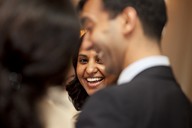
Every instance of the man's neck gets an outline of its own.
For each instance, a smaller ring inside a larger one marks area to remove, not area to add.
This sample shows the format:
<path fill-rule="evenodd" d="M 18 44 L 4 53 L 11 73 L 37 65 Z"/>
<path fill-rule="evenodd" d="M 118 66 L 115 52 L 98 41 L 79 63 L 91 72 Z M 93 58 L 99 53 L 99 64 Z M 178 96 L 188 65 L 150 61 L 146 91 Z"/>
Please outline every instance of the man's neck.
<path fill-rule="evenodd" d="M 127 47 L 125 58 L 124 64 L 123 66 L 124 68 L 128 66 L 130 64 L 143 58 L 151 56 L 160 55 L 162 54 L 161 51 L 159 44 L 160 43 L 155 40 L 146 38 L 141 39 L 143 38 L 135 38 L 135 40 L 132 40 L 132 41 Z M 132 46 L 129 46 L 130 45 Z"/>

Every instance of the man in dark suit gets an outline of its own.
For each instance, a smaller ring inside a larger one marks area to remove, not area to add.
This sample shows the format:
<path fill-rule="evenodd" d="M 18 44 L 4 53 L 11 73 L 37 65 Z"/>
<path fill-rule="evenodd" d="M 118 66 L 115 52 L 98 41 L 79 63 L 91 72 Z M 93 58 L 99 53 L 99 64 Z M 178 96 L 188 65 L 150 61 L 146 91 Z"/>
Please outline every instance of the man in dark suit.
<path fill-rule="evenodd" d="M 166 56 L 162 55 L 160 44 L 162 36 L 162 32 L 167 20 L 165 0 L 82 0 L 79 5 L 80 13 L 83 24 L 87 30 L 87 34 L 94 47 L 96 48 L 103 59 L 108 71 L 119 75 L 117 85 L 100 91 L 91 97 L 83 108 L 76 126 L 78 128 L 192 128 L 192 115 L 191 104 L 182 91 L 173 74 L 172 71 L 169 60 Z"/>

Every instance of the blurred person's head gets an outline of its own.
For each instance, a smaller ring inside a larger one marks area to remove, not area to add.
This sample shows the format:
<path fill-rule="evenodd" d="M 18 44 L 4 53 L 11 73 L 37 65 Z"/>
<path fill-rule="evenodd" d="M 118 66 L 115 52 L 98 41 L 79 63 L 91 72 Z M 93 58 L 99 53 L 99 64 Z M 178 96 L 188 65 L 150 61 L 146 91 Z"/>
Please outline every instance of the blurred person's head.
<path fill-rule="evenodd" d="M 146 56 L 151 55 L 159 54 L 159 45 L 161 38 L 163 29 L 167 21 L 166 8 L 164 0 L 111 0 L 81 0 L 79 4 L 79 8 L 83 26 L 85 27 L 90 35 L 90 42 L 93 42 L 95 48 L 100 51 L 100 55 L 104 58 L 108 72 L 119 74 L 126 66 L 135 61 Z"/>
<path fill-rule="evenodd" d="M 0 12 L 0 84 L 0 120 L 4 127 L 15 128 L 26 128 L 31 127 L 37 128 L 42 126 L 38 116 L 37 103 L 46 94 L 46 88 L 50 86 L 61 85 L 66 76 L 70 65 L 71 57 L 73 53 L 73 47 L 77 44 L 79 36 L 79 24 L 75 13 L 69 0 L 7 0 L 1 5 Z"/>
<path fill-rule="evenodd" d="M 70 97 L 71 98 L 74 105 L 77 110 L 81 110 L 82 107 L 87 97 L 93 94 L 97 91 L 110 85 L 116 81 L 117 77 L 117 76 L 112 74 L 108 74 L 105 69 L 106 67 L 104 64 L 102 59 L 98 57 L 98 54 L 95 49 L 89 47 L 93 44 L 91 44 L 88 39 L 88 34 L 86 34 L 82 36 L 79 43 L 79 46 L 77 46 L 73 59 L 73 66 L 75 70 L 75 74 L 74 78 L 67 86 L 67 90 Z"/>

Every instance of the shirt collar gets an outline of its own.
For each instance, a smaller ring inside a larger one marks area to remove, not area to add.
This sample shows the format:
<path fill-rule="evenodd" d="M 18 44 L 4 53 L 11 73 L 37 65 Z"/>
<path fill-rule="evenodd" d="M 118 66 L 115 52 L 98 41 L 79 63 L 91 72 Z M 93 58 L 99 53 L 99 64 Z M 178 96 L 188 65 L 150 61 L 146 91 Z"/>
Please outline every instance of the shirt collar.
<path fill-rule="evenodd" d="M 124 83 L 129 82 L 137 75 L 146 69 L 156 66 L 168 66 L 170 65 L 170 61 L 169 61 L 168 57 L 160 55 L 158 56 L 152 56 L 141 59 L 131 64 L 122 71 L 119 77 L 117 83 L 119 84 L 117 85 Z"/>

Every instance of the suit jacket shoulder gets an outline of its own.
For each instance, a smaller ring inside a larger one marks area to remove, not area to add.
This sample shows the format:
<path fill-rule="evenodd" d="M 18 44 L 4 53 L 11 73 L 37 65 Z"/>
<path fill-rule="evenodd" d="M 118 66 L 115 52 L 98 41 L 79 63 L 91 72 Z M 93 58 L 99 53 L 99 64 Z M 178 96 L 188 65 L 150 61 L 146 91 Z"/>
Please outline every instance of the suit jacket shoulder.
<path fill-rule="evenodd" d="M 185 96 L 176 81 L 169 67 L 155 67 L 146 70 L 141 73 L 134 78 L 131 82 L 105 89 L 100 91 L 90 98 L 88 102 L 85 106 L 79 118 L 77 125 L 78 128 L 108 128 L 106 127 L 115 128 L 142 128 L 192 128 L 190 122 L 192 122 L 191 115 L 191 105 L 189 101 Z"/>

